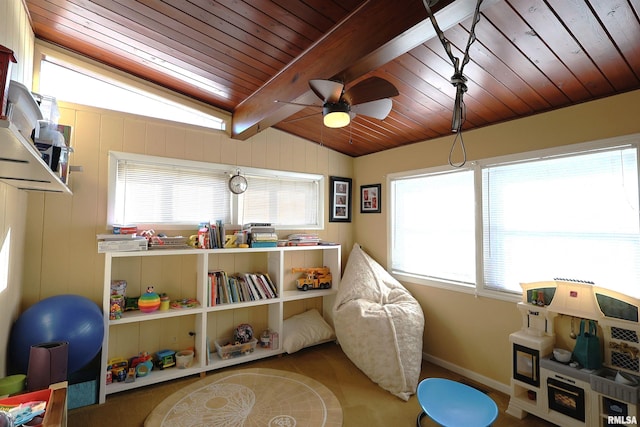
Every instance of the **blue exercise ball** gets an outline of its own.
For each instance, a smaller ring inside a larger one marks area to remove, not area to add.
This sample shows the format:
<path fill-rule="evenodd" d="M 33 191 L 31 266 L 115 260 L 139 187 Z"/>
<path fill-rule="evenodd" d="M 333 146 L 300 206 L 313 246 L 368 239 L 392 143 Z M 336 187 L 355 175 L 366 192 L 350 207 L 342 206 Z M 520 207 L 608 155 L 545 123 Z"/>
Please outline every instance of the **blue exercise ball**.
<path fill-rule="evenodd" d="M 81 369 L 97 356 L 101 348 L 104 334 L 104 322 L 102 312 L 96 303 L 84 297 L 77 295 L 59 295 L 44 299 L 29 307 L 25 312 L 21 314 L 12 327 L 9 348 L 10 361 L 14 371 L 22 373 L 27 373 L 30 350 L 31 346 L 46 343 L 64 341 L 68 342 L 68 373 L 72 373 Z"/>

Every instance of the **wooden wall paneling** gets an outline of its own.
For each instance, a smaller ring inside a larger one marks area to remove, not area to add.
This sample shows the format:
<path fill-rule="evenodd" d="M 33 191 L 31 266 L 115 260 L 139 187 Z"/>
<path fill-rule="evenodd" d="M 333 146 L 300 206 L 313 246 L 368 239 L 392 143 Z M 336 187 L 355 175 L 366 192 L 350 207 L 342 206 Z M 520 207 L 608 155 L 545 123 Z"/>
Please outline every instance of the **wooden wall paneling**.
<path fill-rule="evenodd" d="M 146 121 L 129 117 L 125 117 L 123 131 L 123 139 L 121 147 L 114 146 L 109 149 L 116 151 L 121 151 L 138 154 L 146 154 Z"/>
<path fill-rule="evenodd" d="M 197 258 L 193 256 L 185 256 L 180 258 L 180 274 L 177 279 L 178 281 L 177 286 L 179 289 L 179 293 L 175 297 L 184 298 L 197 298 L 199 284 L 197 280 Z M 172 300 L 176 298 L 169 295 Z M 200 301 L 201 304 L 204 304 L 204 301 Z"/>
<path fill-rule="evenodd" d="M 247 318 L 246 322 L 252 326 L 254 332 L 254 336 L 259 342 L 260 338 L 260 333 L 269 327 L 268 320 L 269 319 L 268 315 L 269 307 L 265 305 L 261 306 L 251 307 L 247 310 Z M 242 321 L 237 324 L 243 323 Z"/>
<path fill-rule="evenodd" d="M 184 158 L 188 160 L 199 161 L 205 161 L 204 156 L 204 133 L 201 131 L 193 129 L 188 129 L 185 131 L 184 144 Z"/>
<path fill-rule="evenodd" d="M 145 147 L 145 154 L 155 156 L 166 156 L 167 150 L 167 125 L 159 123 L 154 123 L 146 122 Z"/>
<path fill-rule="evenodd" d="M 261 135 L 257 138 L 253 138 L 251 141 L 250 158 L 250 166 L 257 168 L 266 168 L 267 166 L 266 162 L 267 156 L 268 148 L 266 140 L 266 135 Z"/>
<path fill-rule="evenodd" d="M 185 145 L 186 141 L 186 127 L 167 126 L 166 131 L 166 152 L 165 156 L 169 157 L 174 158 L 184 159 L 186 149 Z"/>
<path fill-rule="evenodd" d="M 227 310 L 222 312 L 210 313 L 209 316 L 210 321 L 213 320 L 214 329 L 211 329 L 211 331 L 215 331 L 216 336 L 221 337 L 227 337 L 232 338 L 233 330 L 236 326 L 236 319 L 234 314 L 235 310 Z"/>
<path fill-rule="evenodd" d="M 126 324 L 119 324 L 110 328 L 109 341 L 109 351 L 108 358 L 126 358 L 130 355 L 134 355 L 138 353 L 140 346 L 140 323 L 130 323 Z"/>
<path fill-rule="evenodd" d="M 268 132 L 263 132 L 266 137 L 265 144 L 266 142 L 266 147 L 265 162 L 266 168 L 277 170 L 282 170 L 280 163 L 280 157 L 282 134 L 281 132 L 276 132 L 272 130 Z"/>
<path fill-rule="evenodd" d="M 202 160 L 215 163 L 221 163 L 223 142 L 226 144 L 228 137 L 225 133 L 221 132 L 209 132 L 204 135 L 203 146 L 203 155 Z"/>
<path fill-rule="evenodd" d="M 41 266 L 42 270 L 40 298 L 44 298 L 56 295 L 69 293 L 69 282 L 73 273 L 73 261 L 71 257 L 71 248 L 70 235 L 73 231 L 71 222 L 72 216 L 72 207 L 71 198 L 58 194 L 45 193 L 45 203 L 46 213 L 43 218 L 44 224 L 42 238 L 43 257 Z"/>
<path fill-rule="evenodd" d="M 26 213 L 26 222 L 28 225 L 25 231 L 25 254 L 28 254 L 29 262 L 23 262 L 21 257 L 19 258 L 23 264 L 23 274 L 22 279 L 23 283 L 21 291 L 22 295 L 22 311 L 41 299 L 42 264 L 44 254 L 42 242 L 44 232 L 45 200 L 45 193 L 28 192 L 28 201 L 24 206 Z"/>
<path fill-rule="evenodd" d="M 137 257 L 128 257 L 126 258 L 113 258 L 112 267 L 112 280 L 125 280 L 127 284 L 125 295 L 128 297 L 140 296 L 142 287 L 142 278 L 141 276 L 142 262 L 145 258 Z M 102 283 L 100 287 L 102 290 Z"/>
<path fill-rule="evenodd" d="M 240 146 L 243 141 L 235 141 L 228 138 L 221 139 L 220 147 L 219 162 L 224 164 L 237 165 L 247 165 L 248 159 L 242 158 L 238 152 Z"/>

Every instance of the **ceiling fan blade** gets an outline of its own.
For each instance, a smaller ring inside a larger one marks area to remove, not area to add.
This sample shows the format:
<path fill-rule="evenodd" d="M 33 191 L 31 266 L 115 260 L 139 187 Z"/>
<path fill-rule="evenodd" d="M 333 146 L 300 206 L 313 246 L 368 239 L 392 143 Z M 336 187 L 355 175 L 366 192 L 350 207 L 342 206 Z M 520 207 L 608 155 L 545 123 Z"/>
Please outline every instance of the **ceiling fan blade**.
<path fill-rule="evenodd" d="M 318 116 L 319 115 L 322 113 L 320 112 L 316 113 L 314 113 L 300 117 L 290 119 L 282 121 L 282 123 L 292 123 L 303 120 Z"/>
<path fill-rule="evenodd" d="M 377 119 L 382 120 L 386 118 L 390 112 L 393 104 L 391 99 L 387 98 L 367 102 L 360 104 L 354 105 L 351 107 L 351 111 L 356 114 L 361 115 L 372 117 Z"/>
<path fill-rule="evenodd" d="M 273 102 L 279 103 L 304 107 L 311 107 L 322 108 L 322 105 L 312 104 L 307 104 L 292 102 L 276 100 Z"/>
<path fill-rule="evenodd" d="M 399 93 L 395 86 L 386 80 L 375 76 L 366 79 L 356 84 L 350 88 L 344 93 L 343 98 L 351 105 L 361 104 L 380 99 L 393 97 L 398 95 Z"/>
<path fill-rule="evenodd" d="M 344 87 L 343 83 L 336 82 L 329 80 L 314 79 L 309 81 L 309 85 L 313 92 L 324 102 L 334 103 L 338 102 L 342 94 Z"/>

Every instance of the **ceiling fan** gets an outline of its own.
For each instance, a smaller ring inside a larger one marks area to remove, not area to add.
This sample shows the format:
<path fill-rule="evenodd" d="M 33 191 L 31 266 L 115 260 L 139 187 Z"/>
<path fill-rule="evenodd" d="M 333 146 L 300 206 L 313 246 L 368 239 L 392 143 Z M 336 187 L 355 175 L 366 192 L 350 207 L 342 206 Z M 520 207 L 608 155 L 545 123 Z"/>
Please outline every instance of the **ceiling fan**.
<path fill-rule="evenodd" d="M 310 88 L 323 103 L 322 106 L 314 104 L 304 104 L 292 102 L 276 101 L 283 103 L 308 107 L 321 107 L 324 125 L 331 128 L 340 128 L 346 126 L 358 114 L 382 120 L 387 117 L 392 108 L 392 102 L 390 98 L 399 94 L 395 86 L 386 80 L 374 76 L 361 81 L 345 91 L 345 87 L 343 83 L 330 80 L 314 79 L 309 81 Z"/>

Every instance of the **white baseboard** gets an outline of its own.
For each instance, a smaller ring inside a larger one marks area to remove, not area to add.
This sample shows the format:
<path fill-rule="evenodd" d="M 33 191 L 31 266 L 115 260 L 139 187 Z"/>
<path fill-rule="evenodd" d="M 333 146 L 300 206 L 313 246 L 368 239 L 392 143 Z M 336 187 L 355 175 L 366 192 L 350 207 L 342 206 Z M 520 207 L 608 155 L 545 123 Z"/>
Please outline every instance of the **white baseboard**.
<path fill-rule="evenodd" d="M 439 358 L 433 356 L 423 352 L 423 359 L 429 362 L 442 367 L 479 383 L 508 395 L 511 393 L 510 385 L 501 383 L 490 378 L 481 375 L 477 373 L 461 367 Z"/>

